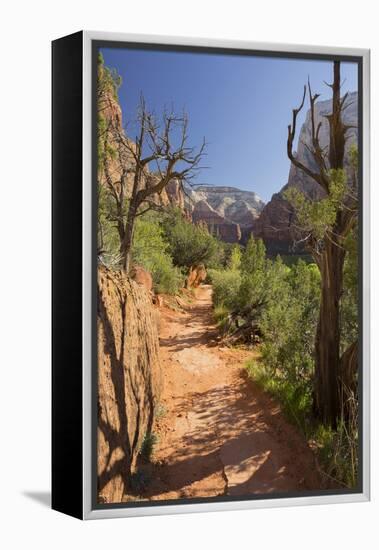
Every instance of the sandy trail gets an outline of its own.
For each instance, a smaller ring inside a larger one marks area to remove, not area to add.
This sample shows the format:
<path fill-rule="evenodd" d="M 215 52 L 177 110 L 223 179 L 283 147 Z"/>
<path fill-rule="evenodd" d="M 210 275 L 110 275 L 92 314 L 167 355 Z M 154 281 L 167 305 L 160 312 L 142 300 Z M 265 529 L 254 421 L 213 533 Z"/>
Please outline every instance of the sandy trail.
<path fill-rule="evenodd" d="M 205 285 L 197 289 L 195 302 L 186 313 L 178 313 L 163 307 L 162 313 L 160 339 L 165 386 L 160 408 L 163 413 L 156 423 L 155 431 L 160 436 L 154 456 L 155 465 L 153 479 L 144 496 L 151 499 L 168 499 L 230 495 L 238 496 L 259 493 L 283 492 L 313 489 L 320 486 L 312 453 L 303 438 L 294 427 L 288 424 L 272 399 L 247 380 L 242 365 L 251 352 L 232 350 L 222 346 L 218 338 L 217 330 L 212 320 L 211 287 Z"/>

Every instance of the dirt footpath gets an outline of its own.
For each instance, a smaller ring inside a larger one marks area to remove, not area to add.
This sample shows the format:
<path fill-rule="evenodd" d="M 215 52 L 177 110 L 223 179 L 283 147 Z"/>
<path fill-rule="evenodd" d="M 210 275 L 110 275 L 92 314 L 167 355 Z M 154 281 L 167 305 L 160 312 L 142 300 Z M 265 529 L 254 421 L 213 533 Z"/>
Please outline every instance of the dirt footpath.
<path fill-rule="evenodd" d="M 175 312 L 163 307 L 162 312 L 160 338 L 162 363 L 164 371 L 165 387 L 158 414 L 155 430 L 159 438 L 154 455 L 155 466 L 153 478 L 144 497 L 151 499 L 169 499 L 226 495 L 242 495 L 315 489 L 320 487 L 313 455 L 304 439 L 293 426 L 288 424 L 271 398 L 261 391 L 247 379 L 242 365 L 252 352 L 230 349 L 223 347 L 212 319 L 211 286 L 204 285 L 196 290 L 196 300 L 186 313 Z"/>

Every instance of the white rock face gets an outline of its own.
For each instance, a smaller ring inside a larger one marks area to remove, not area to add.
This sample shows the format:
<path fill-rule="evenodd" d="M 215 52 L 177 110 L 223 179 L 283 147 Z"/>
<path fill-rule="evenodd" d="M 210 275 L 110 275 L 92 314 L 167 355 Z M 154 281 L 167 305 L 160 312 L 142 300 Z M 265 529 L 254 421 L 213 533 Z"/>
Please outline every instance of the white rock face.
<path fill-rule="evenodd" d="M 343 123 L 354 126 L 348 130 L 346 136 L 345 159 L 346 167 L 348 164 L 348 157 L 351 146 L 358 141 L 358 92 L 351 92 L 348 96 L 345 102 L 346 107 L 343 112 Z M 318 168 L 312 156 L 307 147 L 312 148 L 311 125 L 311 114 L 308 110 L 305 122 L 302 126 L 298 142 L 296 157 L 304 164 L 313 170 L 318 172 Z M 315 106 L 315 127 L 321 122 L 321 127 L 319 136 L 321 148 L 329 149 L 329 124 L 326 115 L 331 114 L 332 108 L 332 99 L 317 102 Z M 313 198 L 318 198 L 320 194 L 319 186 L 308 176 L 301 170 L 292 165 L 289 174 L 287 186 L 295 186 L 308 194 Z"/>
<path fill-rule="evenodd" d="M 313 200 L 318 200 L 323 196 L 323 192 L 317 183 L 300 169 L 291 164 L 288 178 L 288 182 L 279 192 L 274 194 L 271 199 L 265 206 L 258 219 L 253 223 L 253 234 L 257 237 L 263 238 L 267 247 L 271 253 L 288 253 L 292 250 L 293 236 L 291 225 L 292 209 L 283 196 L 284 191 L 291 186 L 295 187 L 301 191 Z M 349 152 L 352 145 L 358 141 L 358 92 L 353 92 L 348 95 L 345 103 L 346 107 L 343 113 L 343 123 L 354 126 L 348 130 L 346 136 L 345 158 L 344 162 L 348 177 L 351 173 L 349 165 Z M 309 110 L 299 135 L 296 156 L 301 163 L 318 173 L 318 168 L 307 146 L 311 148 L 311 115 Z M 315 106 L 315 126 L 321 121 L 320 138 L 320 145 L 327 151 L 329 147 L 329 124 L 326 116 L 332 112 L 332 99 L 317 102 Z"/>
<path fill-rule="evenodd" d="M 264 207 L 264 203 L 255 192 L 241 190 L 234 187 L 224 186 L 207 186 L 203 185 L 194 187 L 186 186 L 186 191 L 188 204 L 188 208 L 192 211 L 196 208 L 196 204 L 200 202 L 206 202 L 210 207 L 214 211 L 228 221 L 236 223 L 242 227 L 251 225 L 253 221 L 257 218 Z"/>

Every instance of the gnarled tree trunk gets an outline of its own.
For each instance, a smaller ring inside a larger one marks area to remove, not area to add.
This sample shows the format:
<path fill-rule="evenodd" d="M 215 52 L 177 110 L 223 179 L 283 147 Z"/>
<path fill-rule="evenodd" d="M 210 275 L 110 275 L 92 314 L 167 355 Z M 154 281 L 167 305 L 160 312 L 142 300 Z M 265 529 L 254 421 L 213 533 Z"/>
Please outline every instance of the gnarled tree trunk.
<path fill-rule="evenodd" d="M 340 383 L 339 379 L 340 347 L 340 301 L 342 293 L 343 271 L 345 252 L 343 248 L 329 241 L 325 241 L 325 247 L 318 261 L 321 273 L 321 294 L 320 309 L 315 346 L 315 373 L 314 396 L 314 412 L 322 421 L 335 427 L 340 410 L 339 389 Z"/>
<path fill-rule="evenodd" d="M 308 237 L 312 237 L 308 243 L 309 248 L 320 270 L 321 276 L 321 300 L 315 347 L 314 412 L 324 423 L 336 427 L 341 411 L 343 393 L 341 376 L 340 337 L 340 302 L 342 294 L 344 260 L 346 253 L 344 241 L 357 219 L 356 179 L 354 180 L 336 208 L 336 220 L 332 227 L 327 229 L 322 239 L 311 231 Z M 293 110 L 292 124 L 288 128 L 287 153 L 292 163 L 316 182 L 327 195 L 331 195 L 331 171 L 344 171 L 346 136 L 349 126 L 343 123 L 342 114 L 347 96 L 341 97 L 340 62 L 335 60 L 333 67 L 333 83 L 329 85 L 333 91 L 332 112 L 326 116 L 329 124 L 329 146 L 327 152 L 320 144 L 319 135 L 322 122 L 315 123 L 315 104 L 320 94 L 312 94 L 309 80 L 308 85 L 312 130 L 312 146 L 309 150 L 313 157 L 316 170 L 302 163 L 294 154 L 293 145 L 296 132 L 296 123 L 298 114 L 304 106 L 306 87 L 299 108 Z M 350 384 L 351 380 L 344 381 Z"/>

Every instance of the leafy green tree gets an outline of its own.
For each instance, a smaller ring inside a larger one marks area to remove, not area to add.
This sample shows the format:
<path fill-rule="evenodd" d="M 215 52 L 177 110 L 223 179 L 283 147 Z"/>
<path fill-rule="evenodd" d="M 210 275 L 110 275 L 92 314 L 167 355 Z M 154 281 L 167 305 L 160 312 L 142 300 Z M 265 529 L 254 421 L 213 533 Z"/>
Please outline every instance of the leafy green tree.
<path fill-rule="evenodd" d="M 283 269 L 283 264 L 274 262 L 270 270 L 269 282 L 271 290 L 267 305 L 262 315 L 261 326 L 263 336 L 262 353 L 263 361 L 273 374 L 289 381 L 296 387 L 303 384 L 311 386 L 313 377 L 314 359 L 314 344 L 318 317 L 320 296 L 320 272 L 314 264 L 307 265 L 300 260 L 290 268 Z"/>
<path fill-rule="evenodd" d="M 141 265 L 148 269 L 148 265 L 152 260 L 155 255 L 160 254 L 164 255 L 168 253 L 169 244 L 164 238 L 162 229 L 156 216 L 151 214 L 139 218 L 136 223 L 135 234 L 135 241 L 132 250 L 132 255 L 133 263 Z"/>
<path fill-rule="evenodd" d="M 238 307 L 241 308 L 247 307 L 260 308 L 265 304 L 267 297 L 267 293 L 269 289 L 267 282 L 267 270 L 270 262 L 266 259 L 266 252 L 264 242 L 260 239 L 255 240 L 251 235 L 241 259 L 241 281 L 238 298 Z"/>
<path fill-rule="evenodd" d="M 329 184 L 329 192 L 326 197 L 316 201 L 311 200 L 306 197 L 303 192 L 294 187 L 289 187 L 284 193 L 285 197 L 295 209 L 298 225 L 302 232 L 306 234 L 306 239 L 312 239 L 321 246 L 321 241 L 327 236 L 331 239 L 333 238 L 332 229 L 336 221 L 339 208 L 342 200 L 347 191 L 346 173 L 343 169 L 329 170 L 330 183 Z"/>
<path fill-rule="evenodd" d="M 288 297 L 288 286 L 286 279 L 289 269 L 278 256 L 275 261 L 267 260 L 264 242 L 250 237 L 242 256 L 239 249 L 230 256 L 229 269 L 210 272 L 213 285 L 213 299 L 215 306 L 223 308 L 225 314 L 225 308 L 230 312 L 228 324 L 229 332 L 235 340 L 239 339 L 251 343 L 261 332 L 262 317 L 272 304 L 277 306 L 283 305 L 284 312 L 288 306 L 284 306 Z M 280 331 L 280 324 L 276 327 Z"/>
<path fill-rule="evenodd" d="M 160 225 L 158 216 L 152 215 L 139 218 L 136 222 L 135 232 L 132 249 L 132 260 L 134 264 L 140 265 L 150 272 L 153 278 L 154 288 L 156 292 L 161 293 L 175 294 L 184 282 L 184 277 L 180 270 L 173 265 L 172 259 L 169 253 L 169 243 L 165 241 L 163 231 Z"/>
<path fill-rule="evenodd" d="M 211 269 L 209 273 L 212 282 L 213 290 L 213 294 L 212 296 L 213 302 L 216 307 L 220 306 L 224 307 L 229 311 L 233 311 L 238 303 L 238 299 L 241 281 L 241 276 L 240 271 L 235 269 L 219 270 L 215 270 Z"/>
<path fill-rule="evenodd" d="M 241 271 L 247 274 L 251 274 L 257 271 L 262 271 L 265 269 L 266 261 L 266 251 L 265 246 L 262 239 L 255 239 L 252 235 L 248 241 L 244 252 L 241 259 Z"/>
<path fill-rule="evenodd" d="M 183 214 L 179 209 L 173 209 L 163 217 L 162 226 L 165 237 L 169 244 L 169 250 L 173 259 L 174 265 L 189 268 L 194 265 L 202 263 L 206 266 L 212 263 L 215 258 L 220 251 L 221 245 L 219 241 L 210 234 L 205 226 L 199 225 L 195 225 L 186 219 Z"/>
<path fill-rule="evenodd" d="M 241 247 L 238 245 L 234 245 L 232 248 L 230 256 L 228 260 L 228 268 L 232 271 L 237 271 L 240 269 L 241 265 L 242 256 Z"/>

